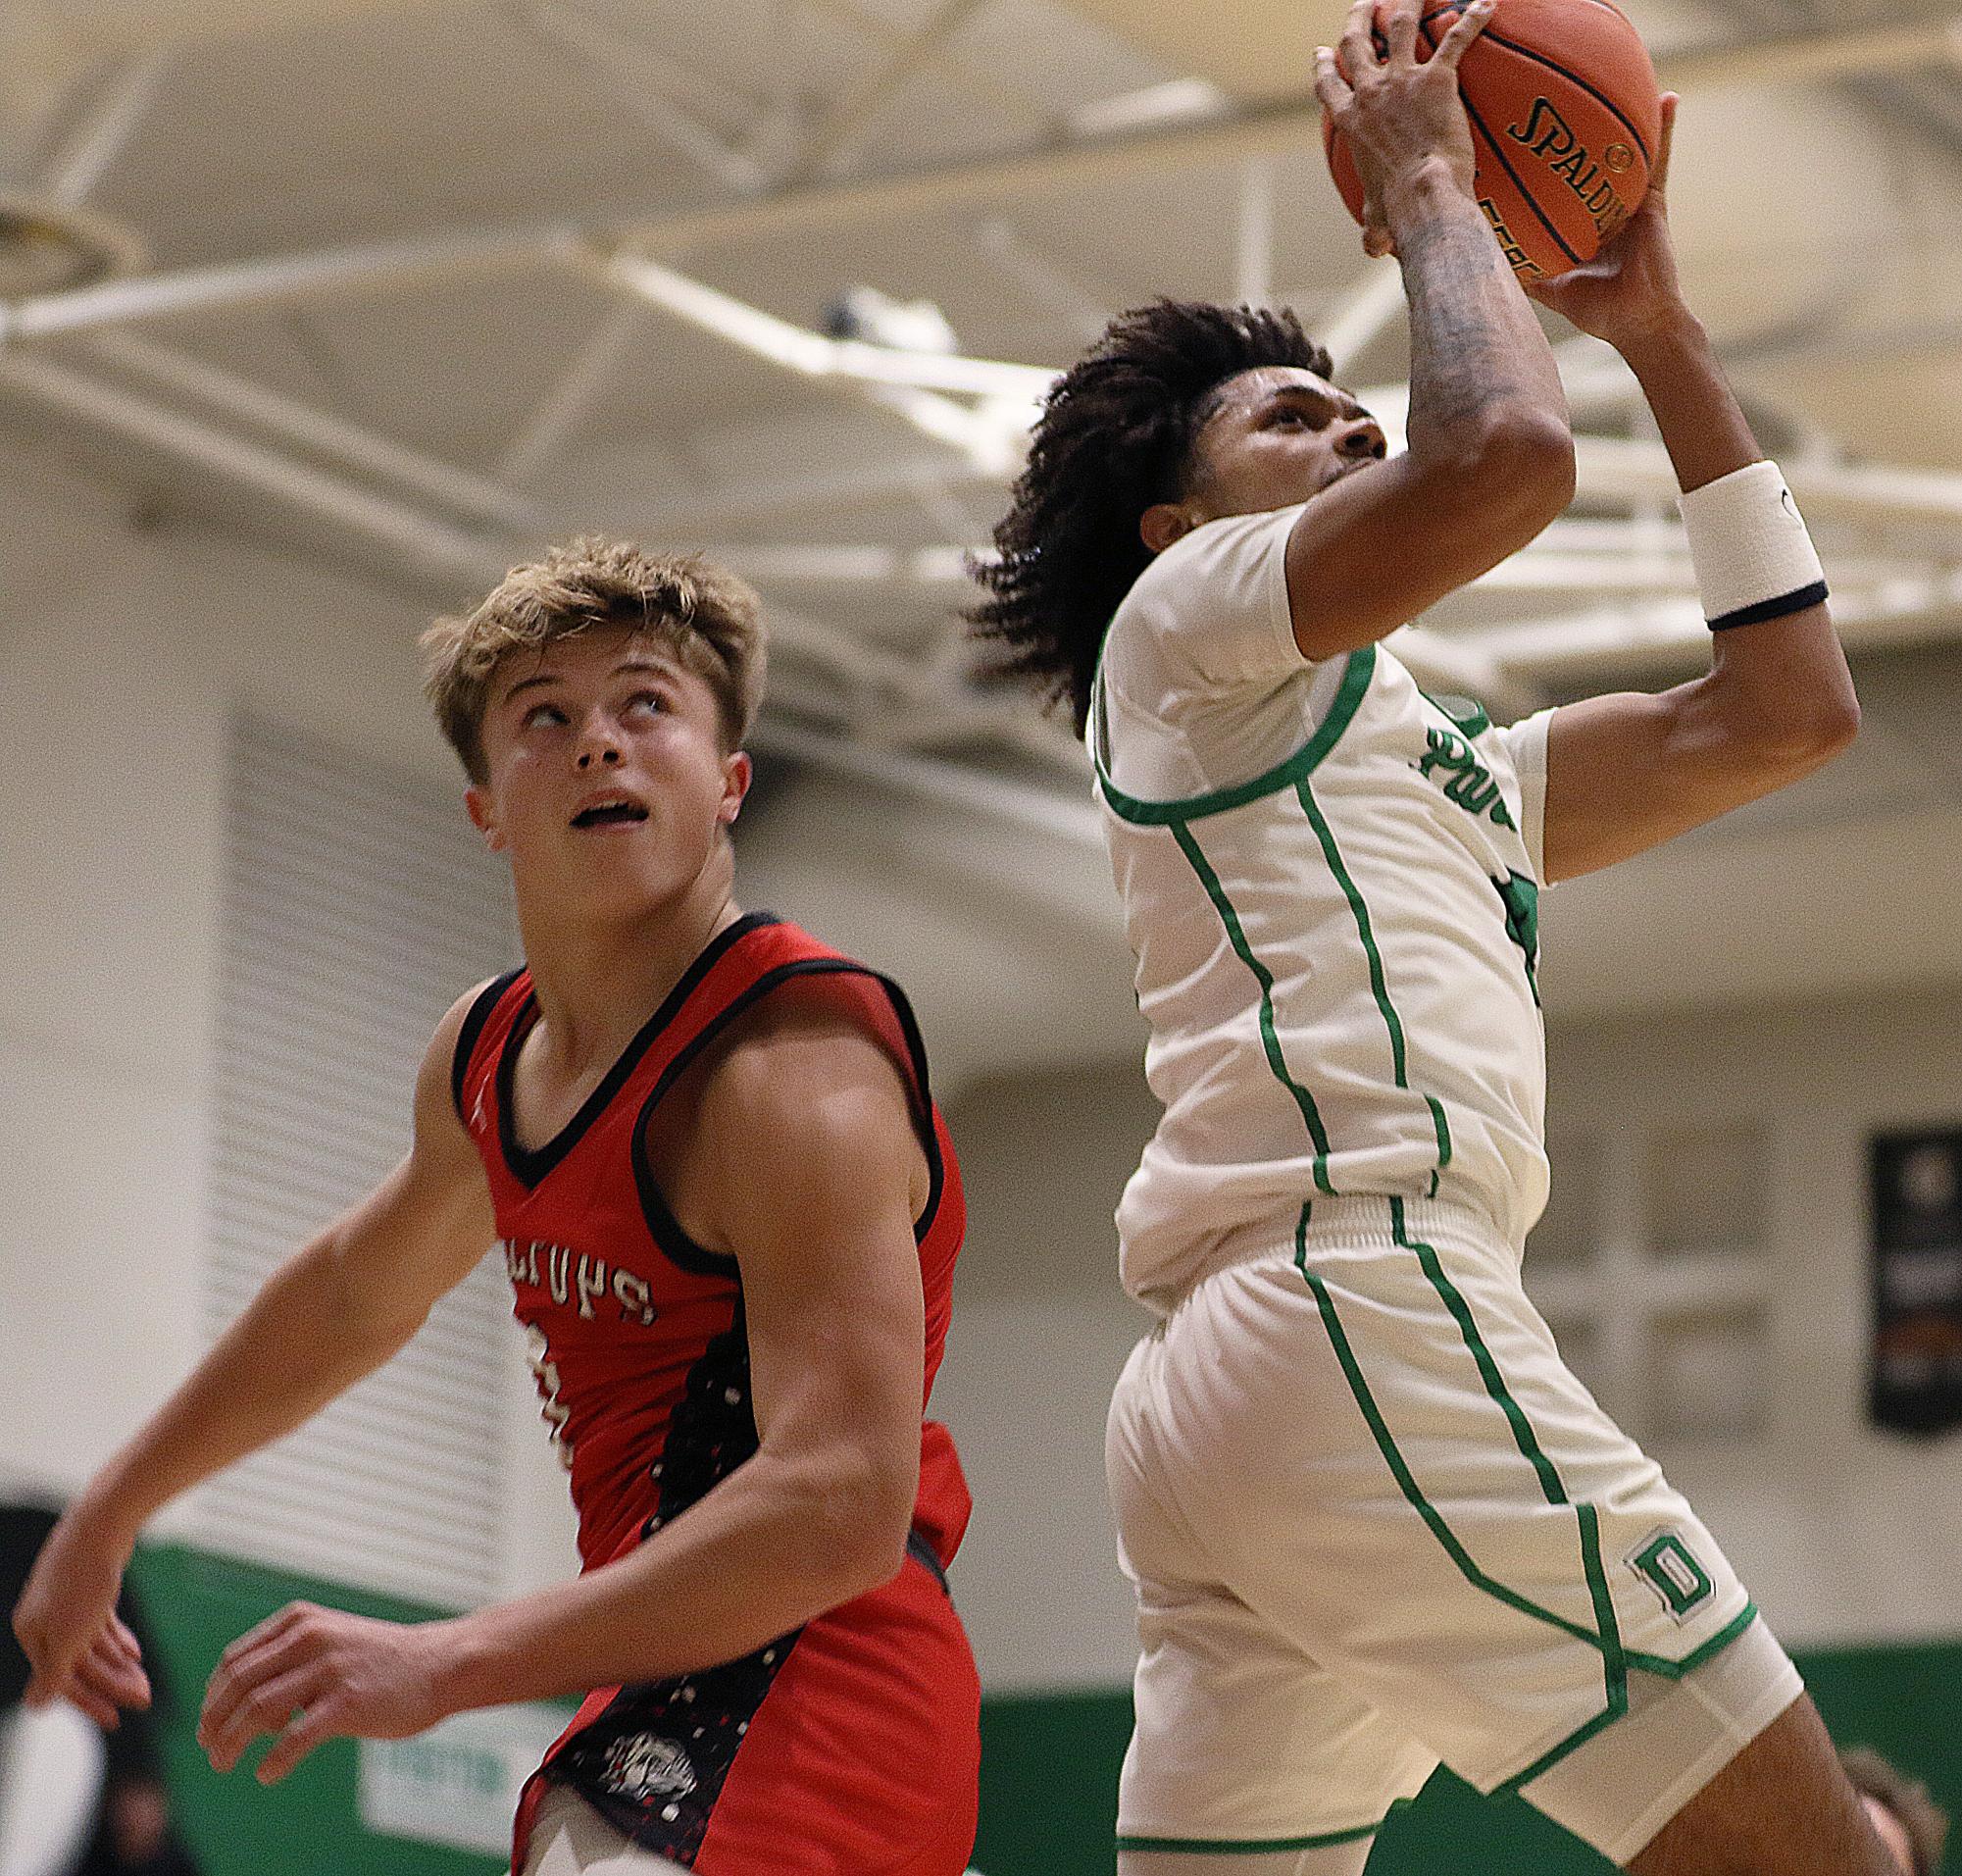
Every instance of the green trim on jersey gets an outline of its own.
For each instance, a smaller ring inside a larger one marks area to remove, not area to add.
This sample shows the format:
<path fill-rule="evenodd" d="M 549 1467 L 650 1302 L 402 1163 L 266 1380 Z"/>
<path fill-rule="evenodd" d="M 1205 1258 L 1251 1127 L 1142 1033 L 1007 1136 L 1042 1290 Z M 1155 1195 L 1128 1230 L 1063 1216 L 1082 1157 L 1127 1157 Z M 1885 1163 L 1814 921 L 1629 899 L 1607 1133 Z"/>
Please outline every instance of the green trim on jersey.
<path fill-rule="evenodd" d="M 1179 847 L 1192 867 L 1223 922 L 1233 949 L 1254 976 L 1260 991 L 1259 1022 L 1263 1047 L 1271 1072 L 1292 1095 L 1316 1148 L 1312 1174 L 1318 1191 L 1333 1195 L 1326 1165 L 1331 1146 L 1312 1093 L 1289 1075 L 1275 1025 L 1272 995 L 1274 980 L 1270 971 L 1253 953 L 1232 901 L 1188 828 L 1176 818 L 1168 824 Z"/>
<path fill-rule="evenodd" d="M 1198 1854 L 1224 1854 L 1296 1851 L 1335 1846 L 1372 1838 L 1380 1832 L 1390 1816 L 1414 1802 L 1408 1798 L 1394 1799 L 1382 1818 L 1375 1822 L 1331 1832 L 1287 1838 L 1243 1840 L 1195 1839 L 1119 1834 L 1115 1842 L 1118 1851 L 1178 1851 Z"/>
<path fill-rule="evenodd" d="M 1488 1394 L 1507 1416 L 1519 1451 L 1534 1467 L 1548 1504 L 1570 1503 L 1556 1470 L 1539 1445 L 1522 1408 L 1510 1394 L 1463 1297 L 1444 1271 L 1434 1246 L 1406 1235 L 1403 1199 L 1393 1196 L 1388 1199 L 1394 1242 L 1416 1254 L 1425 1275 L 1457 1323 L 1463 1341 L 1473 1356 Z M 1590 1580 L 1599 1558 L 1592 1556 L 1589 1564 Z M 1591 1517 L 1592 1507 L 1583 1505 L 1584 1520 Z"/>
<path fill-rule="evenodd" d="M 1453 699 L 1470 705 L 1470 714 L 1462 716 L 1450 707 L 1451 703 L 1420 688 L 1420 694 L 1450 721 L 1467 739 L 1474 739 L 1491 728 L 1491 720 L 1484 705 L 1475 699 L 1467 697 Z"/>
<path fill-rule="evenodd" d="M 1409 1091 L 1404 1030 L 1387 991 L 1385 973 L 1363 896 L 1344 864 L 1331 826 L 1318 808 L 1305 775 L 1295 783 L 1295 791 L 1320 843 L 1327 862 L 1350 907 L 1367 960 L 1372 990 L 1389 1038 L 1394 1081 L 1398 1090 Z M 1437 1143 L 1437 1158 L 1427 1196 L 1435 1196 L 1441 1172 L 1450 1163 L 1452 1148 L 1443 1107 L 1434 1096 L 1424 1094 Z"/>
<path fill-rule="evenodd" d="M 1091 749 L 1099 789 L 1114 813 L 1131 824 L 1153 826 L 1171 825 L 1222 813 L 1288 787 L 1307 776 L 1331 751 L 1353 717 L 1369 685 L 1376 664 L 1376 646 L 1371 644 L 1349 654 L 1342 681 L 1327 716 L 1308 741 L 1283 762 L 1245 783 L 1182 799 L 1156 802 L 1130 795 L 1114 786 L 1092 735 Z"/>
<path fill-rule="evenodd" d="M 1516 1611 L 1553 1627 L 1593 1648 L 1602 1648 L 1601 1638 L 1594 1631 L 1543 1607 L 1487 1576 L 1476 1563 L 1436 1508 L 1427 1499 L 1390 1433 L 1342 1326 L 1332 1295 L 1323 1280 L 1308 1266 L 1306 1237 L 1313 1201 L 1303 1204 L 1296 1226 L 1296 1266 L 1315 1298 L 1333 1350 L 1356 1402 L 1403 1496 L 1430 1529 L 1466 1581 Z"/>
<path fill-rule="evenodd" d="M 1685 1656 L 1675 1661 L 1637 1650 L 1627 1650 L 1627 1658 L 1632 1665 L 1671 1680 L 1681 1679 L 1736 1640 L 1759 1614 L 1754 1602 L 1747 1600 L 1742 1610 L 1722 1629 Z"/>

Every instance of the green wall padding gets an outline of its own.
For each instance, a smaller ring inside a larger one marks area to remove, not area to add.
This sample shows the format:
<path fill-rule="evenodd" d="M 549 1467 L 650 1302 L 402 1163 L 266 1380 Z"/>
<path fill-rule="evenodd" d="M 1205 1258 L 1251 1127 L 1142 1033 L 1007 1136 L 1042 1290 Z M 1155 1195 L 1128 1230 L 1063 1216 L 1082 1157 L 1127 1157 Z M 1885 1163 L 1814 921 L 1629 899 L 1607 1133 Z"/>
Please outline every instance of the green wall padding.
<path fill-rule="evenodd" d="M 260 1788 L 246 1764 L 226 1777 L 211 1771 L 192 1733 L 203 1686 L 226 1645 L 288 1601 L 302 1597 L 387 1619 L 418 1621 L 442 1612 L 163 1545 L 141 1547 L 130 1573 L 172 1699 L 160 1717 L 166 1764 L 181 1828 L 210 1876 L 488 1876 L 503 1866 L 494 1858 L 364 1832 L 359 1822 L 354 1743 L 330 1742 L 276 1789 Z M 1128 1690 L 986 1699 L 982 1711 L 981 1825 L 974 1862 L 987 1876 L 1112 1876 L 1116 1779 L 1132 1724 Z M 1962 1814 L 1962 1736 L 1951 1723 L 1962 1675 L 1962 1643 L 1803 1651 L 1798 1665 L 1836 1739 L 1873 1746 L 1926 1783 L 1950 1813 Z M 1484 1800 L 1447 1773 L 1439 1773 L 1415 1804 L 1389 1820 L 1369 1866 L 1369 1876 L 1464 1876 L 1467 1871 L 1505 1871 L 1507 1876 L 1598 1876 L 1610 1867 L 1517 1800 Z"/>
<path fill-rule="evenodd" d="M 363 1831 L 357 1803 L 357 1747 L 353 1741 L 328 1741 L 279 1785 L 262 1788 L 252 1776 L 256 1750 L 227 1776 L 215 1772 L 195 1743 L 194 1729 L 205 1684 L 228 1643 L 290 1601 L 303 1598 L 384 1619 L 416 1621 L 447 1612 L 168 1546 L 144 1546 L 138 1550 L 129 1573 L 168 1690 L 168 1706 L 160 1711 L 162 1749 L 178 1828 L 208 1876 L 484 1876 L 504 1865 L 483 1856 Z"/>
<path fill-rule="evenodd" d="M 988 1876 L 1112 1876 L 1116 1780 L 1131 1727 L 1130 1697 L 1126 1691 L 994 1699 L 984 1701 L 981 1833 L 974 1863 Z M 1798 1651 L 1794 1657 L 1835 1739 L 1869 1746 L 1923 1782 L 1950 1816 L 1962 1817 L 1962 1739 L 1953 1722 L 1962 1676 L 1962 1642 Z M 1466 1872 L 1505 1872 L 1505 1876 L 1605 1876 L 1614 1867 L 1515 1798 L 1485 1800 L 1447 1772 L 1438 1772 L 1415 1803 L 1390 1818 L 1368 1864 L 1368 1876 L 1466 1876 Z"/>

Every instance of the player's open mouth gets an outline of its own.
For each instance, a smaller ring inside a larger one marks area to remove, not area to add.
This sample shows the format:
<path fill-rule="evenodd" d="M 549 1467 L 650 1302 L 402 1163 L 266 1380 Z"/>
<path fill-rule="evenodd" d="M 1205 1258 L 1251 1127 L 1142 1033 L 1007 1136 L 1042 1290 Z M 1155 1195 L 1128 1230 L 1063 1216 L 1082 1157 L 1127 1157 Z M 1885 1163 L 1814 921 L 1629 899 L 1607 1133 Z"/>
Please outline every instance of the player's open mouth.
<path fill-rule="evenodd" d="M 576 829 L 583 830 L 644 823 L 648 817 L 646 808 L 629 797 L 620 795 L 603 797 L 585 806 L 574 816 L 571 825 Z"/>

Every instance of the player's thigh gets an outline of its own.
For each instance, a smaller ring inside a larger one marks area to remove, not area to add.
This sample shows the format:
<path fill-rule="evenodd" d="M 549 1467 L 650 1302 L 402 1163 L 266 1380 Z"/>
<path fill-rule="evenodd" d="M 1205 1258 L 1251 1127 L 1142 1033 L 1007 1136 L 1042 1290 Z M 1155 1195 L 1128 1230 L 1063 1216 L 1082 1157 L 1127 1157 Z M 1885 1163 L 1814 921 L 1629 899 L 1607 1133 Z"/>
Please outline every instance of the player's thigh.
<path fill-rule="evenodd" d="M 1400 1206 L 1386 1228 L 1360 1229 L 1355 1204 L 1337 1202 L 1329 1234 L 1312 1227 L 1299 1263 L 1268 1259 L 1194 1293 L 1220 1324 L 1174 1366 L 1190 1430 L 1173 1445 L 1174 1489 L 1193 1528 L 1208 1531 L 1223 1581 L 1247 1607 L 1369 1705 L 1483 1791 L 1529 1788 L 1631 1713 L 1735 1645 L 1753 1625 L 1744 1589 L 1685 1503 L 1564 1368 L 1550 1335 L 1520 1290 L 1515 1262 L 1464 1217 L 1437 1207 Z M 1797 1690 L 1785 1657 L 1770 1642 L 1743 1699 L 1760 1728 Z M 1619 1801 L 1645 1816 L 1679 1767 L 1657 1766 L 1652 1787 L 1624 1789 Z M 1633 1819 L 1620 1813 L 1586 1827 L 1623 1835 Z"/>
<path fill-rule="evenodd" d="M 685 1876 L 682 1866 L 634 1846 L 574 1793 L 555 1786 L 546 1793 L 532 1830 L 523 1876 Z"/>
<path fill-rule="evenodd" d="M 1415 1796 L 1436 1765 L 1435 1756 L 1269 1627 L 1232 1595 L 1216 1587 L 1138 1582 L 1139 1654 L 1133 1685 L 1134 1729 L 1119 1780 L 1118 1848 L 1141 1856 L 1343 1851 L 1316 1868 L 1360 1867 L 1374 1833 L 1394 1805 Z"/>
<path fill-rule="evenodd" d="M 1835 1749 L 1810 1699 L 1802 1695 L 1696 1793 L 1628 1865 L 1639 1876 L 1896 1876 L 1896 1866 L 1838 1764 Z"/>
<path fill-rule="evenodd" d="M 1109 1426 L 1107 1464 L 1124 1566 L 1136 1594 L 1139 1653 L 1133 1689 L 1134 1728 L 1121 1776 L 1118 1827 L 1121 1852 L 1144 1876 L 1176 1876 L 1174 1858 L 1205 1857 L 1214 1876 L 1221 1856 L 1263 1855 L 1282 1859 L 1258 1869 L 1292 1876 L 1292 1861 L 1309 1850 L 1330 1851 L 1312 1866 L 1316 1876 L 1361 1868 L 1373 1830 L 1395 1801 L 1414 1795 L 1434 1767 L 1434 1757 L 1377 1713 L 1212 1576 L 1205 1539 L 1190 1528 L 1170 1491 L 1165 1462 L 1165 1339 L 1156 1336 L 1139 1346 L 1119 1385 Z"/>

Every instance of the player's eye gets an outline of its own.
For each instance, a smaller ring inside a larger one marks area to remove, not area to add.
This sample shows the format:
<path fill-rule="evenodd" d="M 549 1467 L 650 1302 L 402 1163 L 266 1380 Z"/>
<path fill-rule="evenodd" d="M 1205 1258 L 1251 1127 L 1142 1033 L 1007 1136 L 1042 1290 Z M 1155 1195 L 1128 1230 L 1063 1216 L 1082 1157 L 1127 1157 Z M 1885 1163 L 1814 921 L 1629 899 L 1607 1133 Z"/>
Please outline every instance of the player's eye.
<path fill-rule="evenodd" d="M 629 710 L 641 710 L 649 714 L 663 714 L 667 708 L 666 699 L 657 691 L 651 689 L 636 692 L 629 699 Z"/>
<path fill-rule="evenodd" d="M 555 704 L 541 703 L 532 706 L 527 710 L 521 720 L 522 727 L 528 729 L 544 724 L 563 724 L 567 721 L 563 712 Z"/>

